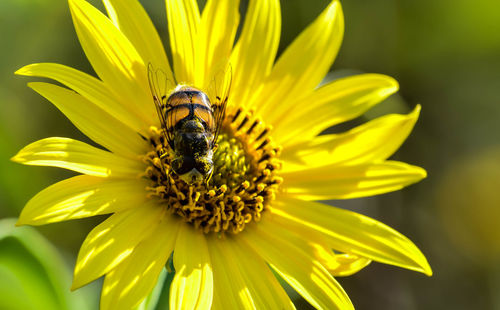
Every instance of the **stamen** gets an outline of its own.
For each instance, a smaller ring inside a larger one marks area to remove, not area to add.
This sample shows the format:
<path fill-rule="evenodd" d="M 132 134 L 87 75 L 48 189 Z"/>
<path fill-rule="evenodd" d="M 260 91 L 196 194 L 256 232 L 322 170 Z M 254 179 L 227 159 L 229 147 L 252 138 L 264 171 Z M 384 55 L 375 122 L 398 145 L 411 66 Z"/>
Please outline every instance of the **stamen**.
<path fill-rule="evenodd" d="M 249 135 L 250 135 L 256 126 L 261 123 L 259 120 L 255 120 L 248 130 L 247 130 L 246 134 Z"/>

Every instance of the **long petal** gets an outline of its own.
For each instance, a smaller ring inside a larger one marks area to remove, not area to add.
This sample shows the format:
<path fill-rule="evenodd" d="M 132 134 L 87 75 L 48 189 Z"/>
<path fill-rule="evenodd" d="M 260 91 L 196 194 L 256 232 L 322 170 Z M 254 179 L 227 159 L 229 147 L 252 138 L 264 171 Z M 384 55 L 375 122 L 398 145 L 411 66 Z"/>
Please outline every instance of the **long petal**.
<path fill-rule="evenodd" d="M 136 131 L 139 132 L 144 129 L 144 124 L 139 115 L 134 109 L 130 109 L 129 105 L 123 104 L 115 97 L 104 83 L 96 78 L 85 73 L 63 65 L 52 63 L 38 63 L 25 66 L 14 73 L 21 75 L 43 77 L 52 79 L 61 83 L 72 89 L 93 103 L 97 106 L 115 117 Z"/>
<path fill-rule="evenodd" d="M 310 169 L 284 173 L 281 174 L 286 181 L 284 184 L 286 193 L 297 198 L 309 200 L 347 199 L 371 196 L 394 191 L 399 190 L 426 177 L 426 171 L 422 168 L 395 161 L 385 161 L 349 166 L 340 166 L 334 165 L 322 166 Z"/>
<path fill-rule="evenodd" d="M 182 83 L 191 84 L 195 82 L 195 47 L 200 21 L 200 14 L 196 0 L 166 0 L 167 17 L 170 42 L 172 53 L 175 77 L 178 83 Z"/>
<path fill-rule="evenodd" d="M 363 74 L 339 79 L 323 86 L 311 93 L 306 93 L 292 100 L 288 106 L 290 107 L 285 117 L 280 118 L 279 126 L 275 126 L 273 136 L 285 147 L 293 144 L 297 141 L 307 141 L 316 136 L 324 130 L 331 126 L 347 121 L 359 116 L 378 103 L 381 102 L 400 88 L 397 81 L 390 77 L 378 74 Z"/>
<path fill-rule="evenodd" d="M 211 252 L 211 261 L 214 267 L 214 303 L 212 309 L 295 309 L 293 304 L 262 258 L 257 255 L 252 249 L 234 240 L 234 238 L 228 237 L 224 240 L 213 237 L 208 239 Z"/>
<path fill-rule="evenodd" d="M 165 51 L 164 47 L 153 23 L 140 3 L 136 0 L 103 0 L 105 6 L 109 17 L 115 25 L 128 39 L 135 48 L 143 60 L 144 64 L 151 63 L 154 68 L 160 68 L 165 72 L 166 76 L 170 81 L 174 81 L 173 76 Z"/>
<path fill-rule="evenodd" d="M 263 82 L 270 72 L 275 59 L 279 44 L 281 29 L 281 19 L 280 4 L 279 0 L 270 0 L 266 1 L 252 0 L 249 4 L 244 23 L 241 35 L 231 55 L 231 64 L 236 74 L 233 75 L 231 94 L 231 98 L 245 104 L 248 107 L 251 103 L 248 99 L 261 87 Z"/>
<path fill-rule="evenodd" d="M 213 310 L 236 309 L 258 309 L 249 290 L 246 282 L 237 265 L 243 262 L 237 262 L 233 252 L 228 250 L 229 246 L 227 244 L 229 240 L 222 240 L 215 238 L 208 238 L 208 245 L 210 250 L 214 276 L 214 295 L 212 307 Z M 253 270 L 260 274 L 261 270 Z"/>
<path fill-rule="evenodd" d="M 425 257 L 415 245 L 407 238 L 388 226 L 373 219 L 357 213 L 315 202 L 307 202 L 281 195 L 274 203 L 270 211 L 274 215 L 273 221 L 291 229 L 302 229 L 303 231 L 307 228 L 321 233 L 327 238 L 331 248 L 346 253 L 362 256 L 376 261 L 401 267 L 431 275 L 432 271 Z"/>
<path fill-rule="evenodd" d="M 156 118 L 156 113 L 149 89 L 146 67 L 141 57 L 132 44 L 118 28 L 103 14 L 84 0 L 69 0 L 73 20 L 78 37 L 87 57 L 95 71 L 101 79 L 120 100 L 124 104 L 128 104 L 130 108 L 137 111 L 147 125 L 155 124 Z"/>
<path fill-rule="evenodd" d="M 384 160 L 391 156 L 401 145 L 407 138 L 414 126 L 418 118 L 421 106 L 417 106 L 414 111 L 407 115 L 394 114 L 381 117 L 366 123 L 342 134 L 335 134 L 318 136 L 311 141 L 299 143 L 289 148 L 284 148 L 281 157 L 286 163 L 282 170 L 286 172 L 336 164 L 337 165 L 353 165 L 376 161 Z"/>
<path fill-rule="evenodd" d="M 336 254 L 333 250 L 327 237 L 320 232 L 311 229 L 305 225 L 300 225 L 300 223 L 294 223 L 290 226 L 290 222 L 282 219 L 274 222 L 274 225 L 279 225 L 281 229 L 288 231 L 287 239 L 293 243 L 299 244 L 302 249 L 313 256 L 317 260 L 334 276 L 345 276 L 353 274 L 359 271 L 370 264 L 371 260 L 367 258 L 345 253 L 341 254 Z"/>
<path fill-rule="evenodd" d="M 174 265 L 176 272 L 175 276 L 171 285 L 170 302 L 170 308 L 174 310 L 181 309 L 210 309 L 213 298 L 213 276 L 210 259 L 210 254 L 207 246 L 206 237 L 203 233 L 194 229 L 191 225 L 185 224 L 181 226 L 175 246 L 174 255 Z"/>
<path fill-rule="evenodd" d="M 101 177 L 137 177 L 144 169 L 144 165 L 138 160 L 131 160 L 91 146 L 79 141 L 67 138 L 53 137 L 37 141 L 25 147 L 14 156 L 12 160 L 19 163 L 27 165 L 46 166 L 59 167 L 90 175 Z"/>
<path fill-rule="evenodd" d="M 269 216 L 253 227 L 247 229 L 241 234 L 241 238 L 266 261 L 270 264 L 270 266 L 313 306 L 318 309 L 354 309 L 346 293 L 338 283 L 322 265 L 311 254 L 304 250 L 305 242 L 292 236 L 290 232 L 284 230 L 273 222 Z"/>
<path fill-rule="evenodd" d="M 255 97 L 257 109 L 261 115 L 265 115 L 268 122 L 275 125 L 277 121 L 290 106 L 290 101 L 298 96 L 310 93 L 321 81 L 329 70 L 337 54 L 342 40 L 344 27 L 342 9 L 339 1 L 333 0 L 330 4 L 315 21 L 298 36 L 277 61 L 261 92 Z"/>
<path fill-rule="evenodd" d="M 116 179 L 102 178 L 84 175 L 80 175 L 59 182 L 41 191 L 30 200 L 23 209 L 19 219 L 17 225 L 39 225 L 80 218 L 123 211 L 143 204 L 146 200 L 145 190 L 146 182 L 139 179 Z"/>
<path fill-rule="evenodd" d="M 113 309 L 131 309 L 138 305 L 149 293 L 156 284 L 160 273 L 173 250 L 179 227 L 181 222 L 167 214 L 151 234 L 140 243 L 137 246 L 129 257 L 128 257 L 113 270 L 106 275 L 103 286 L 100 304 L 100 310 Z"/>
<path fill-rule="evenodd" d="M 112 270 L 131 254 L 135 248 L 143 239 L 147 238 L 156 227 L 164 215 L 165 209 L 152 202 L 137 206 L 129 210 L 114 214 L 91 231 L 80 248 L 74 272 L 74 277 L 72 286 L 72 290 L 76 289 L 96 279 Z"/>
<path fill-rule="evenodd" d="M 53 103 L 62 113 L 66 115 L 71 122 L 87 136 L 99 144 L 111 151 L 128 157 L 135 158 L 140 154 L 146 153 L 148 145 L 140 136 L 139 134 L 91 102 L 80 95 L 70 90 L 56 85 L 40 82 L 34 82 L 27 85 Z"/>
<path fill-rule="evenodd" d="M 211 80 L 216 70 L 223 70 L 229 60 L 239 22 L 239 0 L 208 0 L 203 11 L 197 38 L 195 42 L 195 85 L 202 87 L 208 87 Z"/>

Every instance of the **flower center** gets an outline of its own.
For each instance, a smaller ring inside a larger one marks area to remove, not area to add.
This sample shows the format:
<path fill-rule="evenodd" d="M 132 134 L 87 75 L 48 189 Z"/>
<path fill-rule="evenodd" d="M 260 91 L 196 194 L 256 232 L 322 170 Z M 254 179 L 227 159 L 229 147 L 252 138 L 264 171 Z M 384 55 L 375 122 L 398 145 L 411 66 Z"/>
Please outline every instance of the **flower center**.
<path fill-rule="evenodd" d="M 171 212 L 178 215 L 205 233 L 214 232 L 220 233 L 229 232 L 235 234 L 242 231 L 249 222 L 259 220 L 266 207 L 274 198 L 282 178 L 276 175 L 281 166 L 281 162 L 278 158 L 281 149 L 276 146 L 268 135 L 270 129 L 250 113 L 240 109 L 227 112 L 221 130 L 213 158 L 213 174 L 207 183 L 190 185 L 181 180 L 171 169 L 172 156 L 171 151 L 163 137 L 161 130 L 151 127 L 151 135 L 149 139 L 153 149 L 142 157 L 144 162 L 148 165 L 144 174 L 152 183 L 146 189 L 150 197 L 154 196 L 160 199 L 161 203 Z"/>

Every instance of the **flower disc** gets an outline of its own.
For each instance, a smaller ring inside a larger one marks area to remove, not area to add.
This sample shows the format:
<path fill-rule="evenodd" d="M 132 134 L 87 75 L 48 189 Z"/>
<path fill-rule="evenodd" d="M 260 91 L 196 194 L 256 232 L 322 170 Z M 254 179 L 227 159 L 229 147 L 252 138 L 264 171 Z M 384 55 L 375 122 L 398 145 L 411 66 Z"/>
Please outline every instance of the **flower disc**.
<path fill-rule="evenodd" d="M 258 119 L 240 108 L 226 116 L 214 155 L 214 171 L 213 175 L 206 184 L 199 184 L 189 185 L 179 179 L 177 175 L 170 171 L 172 157 L 168 146 L 161 131 L 152 126 L 150 141 L 153 149 L 145 155 L 143 160 L 149 164 L 143 176 L 151 180 L 151 185 L 147 187 L 148 196 L 157 196 L 169 211 L 182 217 L 187 222 L 206 233 L 213 232 L 230 232 L 234 234 L 242 231 L 247 223 L 260 220 L 261 214 L 275 197 L 275 192 L 283 179 L 275 174 L 282 165 L 278 157 L 281 148 L 276 147 L 268 135 L 269 129 Z"/>

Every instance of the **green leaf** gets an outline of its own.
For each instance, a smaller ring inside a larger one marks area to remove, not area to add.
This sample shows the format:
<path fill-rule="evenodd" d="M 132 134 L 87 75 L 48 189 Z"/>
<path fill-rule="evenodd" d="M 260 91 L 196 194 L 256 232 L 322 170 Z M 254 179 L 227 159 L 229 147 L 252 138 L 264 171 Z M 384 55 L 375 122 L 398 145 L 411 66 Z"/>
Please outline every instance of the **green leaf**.
<path fill-rule="evenodd" d="M 88 309 L 78 294 L 69 293 L 71 273 L 53 246 L 34 229 L 30 227 L 15 227 L 16 219 L 1 219 L 0 225 L 0 309 L 53 309 L 84 310 Z"/>

